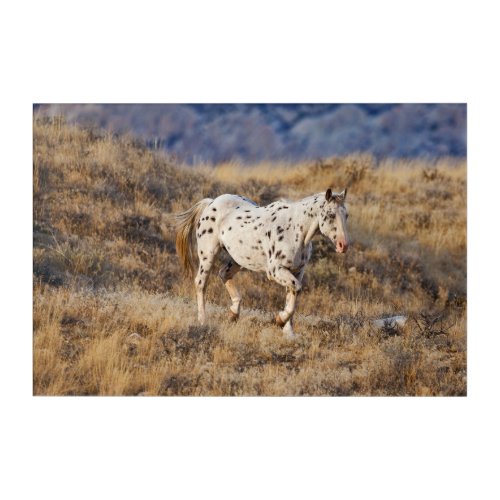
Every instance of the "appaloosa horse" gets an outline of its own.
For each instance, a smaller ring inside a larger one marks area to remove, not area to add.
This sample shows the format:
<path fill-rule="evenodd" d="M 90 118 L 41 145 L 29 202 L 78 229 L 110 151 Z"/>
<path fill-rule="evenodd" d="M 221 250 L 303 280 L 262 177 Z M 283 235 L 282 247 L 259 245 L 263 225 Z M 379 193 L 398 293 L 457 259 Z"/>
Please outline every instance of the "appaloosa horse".
<path fill-rule="evenodd" d="M 318 230 L 335 244 L 336 252 L 345 253 L 349 245 L 347 226 L 348 213 L 344 204 L 347 190 L 335 194 L 330 188 L 324 193 L 318 193 L 295 202 L 280 200 L 261 207 L 244 196 L 225 194 L 213 199 L 203 199 L 186 211 L 175 215 L 176 223 L 176 248 L 184 269 L 192 275 L 195 264 L 195 235 L 199 263 L 195 281 L 198 304 L 198 318 L 202 325 L 205 321 L 205 308 L 204 293 L 210 271 L 219 250 L 224 249 L 231 259 L 220 269 L 219 274 L 231 298 L 230 317 L 235 321 L 239 315 L 241 297 L 233 281 L 234 275 L 242 268 L 254 271 L 265 271 L 268 278 L 287 288 L 285 308 L 277 314 L 276 321 L 287 337 L 293 337 L 292 319 L 295 309 L 297 295 L 301 289 L 305 266 L 311 257 L 312 247 L 311 240 Z"/>

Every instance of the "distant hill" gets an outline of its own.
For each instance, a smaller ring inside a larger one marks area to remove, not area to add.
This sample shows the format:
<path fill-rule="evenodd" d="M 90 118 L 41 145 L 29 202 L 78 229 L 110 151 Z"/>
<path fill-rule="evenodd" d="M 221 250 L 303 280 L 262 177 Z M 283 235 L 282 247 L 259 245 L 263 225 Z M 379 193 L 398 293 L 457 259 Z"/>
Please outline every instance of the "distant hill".
<path fill-rule="evenodd" d="M 467 109 L 465 104 L 34 104 L 34 111 L 43 115 L 64 115 L 67 121 L 102 128 L 121 133 L 129 132 L 143 139 L 152 147 L 165 149 L 187 163 L 217 163 L 233 160 L 249 163 L 271 160 L 299 161 L 359 152 L 371 153 L 376 157 L 437 157 L 446 156 L 465 157 L 467 153 L 466 136 Z"/>

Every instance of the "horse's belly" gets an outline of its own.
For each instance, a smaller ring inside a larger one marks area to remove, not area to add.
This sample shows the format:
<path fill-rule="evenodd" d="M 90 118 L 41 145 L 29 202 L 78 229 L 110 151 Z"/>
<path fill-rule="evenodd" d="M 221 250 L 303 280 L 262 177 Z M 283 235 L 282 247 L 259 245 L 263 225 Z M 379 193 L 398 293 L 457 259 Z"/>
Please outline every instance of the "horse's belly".
<path fill-rule="evenodd" d="M 245 234 L 241 234 L 237 236 L 232 235 L 228 236 L 224 235 L 220 237 L 220 241 L 223 247 L 237 264 L 244 268 L 254 271 L 266 271 L 266 258 L 264 250 L 258 238 L 251 238 Z"/>

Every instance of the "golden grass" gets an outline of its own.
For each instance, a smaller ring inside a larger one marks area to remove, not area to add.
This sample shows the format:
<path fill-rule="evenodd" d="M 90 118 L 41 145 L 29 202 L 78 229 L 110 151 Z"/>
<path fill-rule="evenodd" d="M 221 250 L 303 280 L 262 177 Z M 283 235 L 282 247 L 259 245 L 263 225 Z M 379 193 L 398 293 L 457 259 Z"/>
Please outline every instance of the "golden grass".
<path fill-rule="evenodd" d="M 33 374 L 34 394 L 47 395 L 466 395 L 466 162 L 446 159 L 437 162 L 386 160 L 377 163 L 371 156 L 356 155 L 295 165 L 275 164 L 186 167 L 149 150 L 129 136 L 115 137 L 104 132 L 67 126 L 62 119 L 34 119 L 34 355 Z M 255 273 L 241 273 L 235 278 L 243 294 L 242 317 L 236 325 L 225 320 L 229 299 L 219 279 L 212 275 L 207 296 L 208 325 L 197 326 L 193 284 L 181 277 L 170 216 L 173 212 L 185 209 L 204 197 L 237 191 L 263 204 L 280 197 L 299 198 L 330 186 L 337 190 L 349 185 L 349 230 L 354 243 L 347 255 L 334 255 L 331 244 L 317 237 L 296 316 L 297 341 L 287 342 L 271 320 L 284 301 L 284 289 Z M 397 314 L 411 316 L 404 329 L 380 332 L 371 327 L 371 319 Z"/>

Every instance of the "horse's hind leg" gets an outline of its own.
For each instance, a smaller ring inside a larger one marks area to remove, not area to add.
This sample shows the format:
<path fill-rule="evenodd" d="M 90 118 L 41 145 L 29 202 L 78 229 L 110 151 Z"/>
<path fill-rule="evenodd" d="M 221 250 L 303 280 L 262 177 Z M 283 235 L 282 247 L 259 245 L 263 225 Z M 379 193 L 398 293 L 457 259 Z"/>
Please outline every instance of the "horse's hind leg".
<path fill-rule="evenodd" d="M 238 319 L 240 310 L 241 296 L 234 282 L 233 277 L 241 268 L 232 258 L 229 262 L 222 266 L 219 272 L 219 276 L 222 280 L 231 298 L 232 304 L 230 307 L 229 316 L 229 320 L 235 321 Z"/>
<path fill-rule="evenodd" d="M 205 310 L 205 301 L 204 294 L 206 287 L 208 278 L 214 261 L 219 250 L 219 245 L 217 240 L 209 241 L 207 238 L 207 241 L 198 241 L 198 249 L 199 265 L 197 274 L 195 278 L 195 284 L 197 296 L 198 310 L 198 319 L 200 324 L 204 324 L 206 319 Z"/>

